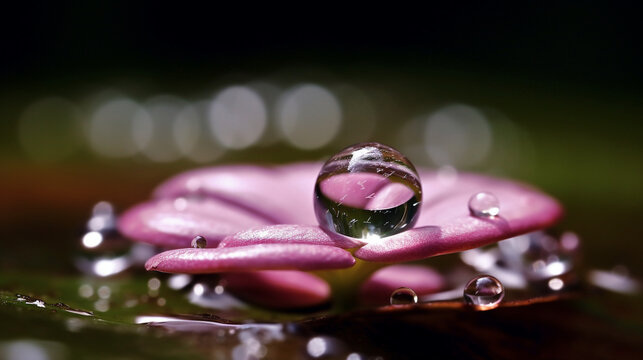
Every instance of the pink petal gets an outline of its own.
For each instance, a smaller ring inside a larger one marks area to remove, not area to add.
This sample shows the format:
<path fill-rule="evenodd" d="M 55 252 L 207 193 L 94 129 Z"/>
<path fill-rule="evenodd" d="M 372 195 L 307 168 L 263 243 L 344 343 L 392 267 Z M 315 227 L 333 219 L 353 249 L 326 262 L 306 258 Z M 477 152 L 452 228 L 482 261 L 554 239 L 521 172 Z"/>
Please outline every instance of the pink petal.
<path fill-rule="evenodd" d="M 375 196 L 378 190 L 384 186 L 391 183 L 389 179 L 379 174 L 367 173 L 347 173 L 343 174 L 338 174 L 323 180 L 320 184 L 320 190 L 326 197 L 336 202 L 349 206 L 359 208 L 364 208 L 369 201 Z"/>
<path fill-rule="evenodd" d="M 414 196 L 413 191 L 408 187 L 399 183 L 389 183 L 379 190 L 365 208 L 371 210 L 389 209 L 400 205 L 408 201 Z"/>
<path fill-rule="evenodd" d="M 176 248 L 189 247 L 192 239 L 197 235 L 205 236 L 209 247 L 216 247 L 221 240 L 226 236 L 247 228 L 267 224 L 266 220 L 258 216 L 237 208 L 232 208 L 228 205 L 220 201 L 212 199 L 178 198 L 176 199 L 163 199 L 148 202 L 135 206 L 124 213 L 119 219 L 118 226 L 122 234 L 133 239 L 150 243 L 167 248 Z"/>
<path fill-rule="evenodd" d="M 227 237 L 221 242 L 220 247 L 235 247 L 266 243 L 284 243 L 295 244 L 293 243 L 305 244 L 335 246 L 347 249 L 363 245 L 360 241 L 333 233 L 327 232 L 323 230 L 318 226 L 308 225 L 295 225 L 283 224 L 281 225 L 273 225 L 252 229 L 245 230 Z"/>
<path fill-rule="evenodd" d="M 148 260 L 145 265 L 147 270 L 175 273 L 210 273 L 255 270 L 288 270 L 292 269 L 303 270 L 333 269 L 351 267 L 355 260 L 349 252 L 333 246 L 298 244 L 260 244 L 251 246 L 207 249 L 199 249 L 193 248 L 170 250 L 156 255 Z"/>
<path fill-rule="evenodd" d="M 324 280 L 314 275 L 305 272 L 295 271 L 264 270 L 264 271 L 233 273 L 227 273 L 222 276 L 226 289 L 243 300 L 267 307 L 282 309 L 287 309 L 318 306 L 328 301 L 330 297 L 330 287 Z"/>
<path fill-rule="evenodd" d="M 444 182 L 434 173 L 424 172 L 422 180 L 424 199 L 416 228 L 369 243 L 355 252 L 356 257 L 370 261 L 394 262 L 415 260 L 437 255 L 461 251 L 481 246 L 513 236 L 553 225 L 562 216 L 562 208 L 554 199 L 530 187 L 514 182 L 477 175 L 467 174 L 459 175 L 454 182 Z M 500 215 L 492 218 L 481 218 L 470 215 L 467 202 L 471 196 L 479 191 L 492 192 L 500 201 Z"/>
<path fill-rule="evenodd" d="M 391 265 L 378 270 L 374 273 L 365 281 L 360 290 L 359 296 L 362 303 L 368 305 L 388 305 L 390 296 L 393 291 L 401 287 L 408 287 L 415 291 L 418 296 L 427 295 L 441 290 L 444 286 L 444 280 L 441 275 L 429 267 L 417 265 Z"/>
<path fill-rule="evenodd" d="M 298 165 L 290 165 L 282 169 L 247 165 L 225 166 L 199 169 L 179 174 L 160 185 L 155 191 L 155 195 L 162 198 L 198 194 L 223 200 L 232 206 L 242 208 L 254 212 L 268 219 L 273 223 L 289 223 L 316 224 L 313 208 L 312 199 L 315 179 L 322 164 L 307 163 Z"/>

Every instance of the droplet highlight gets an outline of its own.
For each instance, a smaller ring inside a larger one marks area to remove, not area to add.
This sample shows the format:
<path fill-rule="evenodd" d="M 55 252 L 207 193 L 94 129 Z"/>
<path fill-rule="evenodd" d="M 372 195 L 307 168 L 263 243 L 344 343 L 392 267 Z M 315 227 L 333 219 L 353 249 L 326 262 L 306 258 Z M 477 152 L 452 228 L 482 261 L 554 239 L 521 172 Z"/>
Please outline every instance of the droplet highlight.
<path fill-rule="evenodd" d="M 402 287 L 393 291 L 390 298 L 390 305 L 403 305 L 416 304 L 418 301 L 418 297 L 414 290 L 407 287 Z"/>
<path fill-rule="evenodd" d="M 207 239 L 206 241 L 205 237 L 199 235 L 199 236 L 194 237 L 191 242 L 191 247 L 194 248 L 206 248 L 207 244 Z"/>
<path fill-rule="evenodd" d="M 473 195 L 469 200 L 468 205 L 470 213 L 474 216 L 481 217 L 493 217 L 499 215 L 500 211 L 499 202 L 496 196 L 490 193 L 486 192 L 480 192 Z"/>
<path fill-rule="evenodd" d="M 465 302 L 477 310 L 484 311 L 493 309 L 499 306 L 500 303 L 504 297 L 505 293 L 502 283 L 494 277 L 489 275 L 481 275 L 474 278 L 465 285 L 463 297 Z"/>
<path fill-rule="evenodd" d="M 392 235 L 411 228 L 417 219 L 422 202 L 422 191 L 419 176 L 413 164 L 396 149 L 377 143 L 361 143 L 347 148 L 332 156 L 323 166 L 316 181 L 314 197 L 315 213 L 320 226 L 330 231 L 367 241 Z"/>

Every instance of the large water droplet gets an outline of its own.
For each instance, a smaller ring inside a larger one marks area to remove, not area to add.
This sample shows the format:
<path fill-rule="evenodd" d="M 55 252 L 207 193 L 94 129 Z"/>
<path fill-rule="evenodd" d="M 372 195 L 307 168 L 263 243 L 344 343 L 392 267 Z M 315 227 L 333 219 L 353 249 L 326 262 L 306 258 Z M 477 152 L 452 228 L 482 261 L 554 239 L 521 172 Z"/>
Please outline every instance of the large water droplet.
<path fill-rule="evenodd" d="M 332 156 L 323 166 L 316 181 L 314 199 L 316 216 L 321 226 L 336 233 L 366 240 L 389 236 L 405 230 L 413 226 L 419 213 L 422 196 L 419 175 L 410 161 L 395 149 L 378 143 L 361 143 L 347 148 Z"/>
<path fill-rule="evenodd" d="M 204 248 L 207 246 L 207 242 L 205 238 L 205 237 L 199 235 L 195 237 L 194 237 L 191 243 L 192 248 Z"/>
<path fill-rule="evenodd" d="M 464 299 L 466 303 L 472 306 L 477 310 L 489 310 L 498 307 L 505 294 L 503 284 L 494 277 L 487 275 L 481 275 L 474 278 L 467 283 L 464 289 Z"/>
<path fill-rule="evenodd" d="M 416 304 L 418 301 L 418 297 L 414 290 L 407 287 L 402 287 L 393 291 L 390 298 L 390 305 L 401 305 Z"/>
<path fill-rule="evenodd" d="M 496 216 L 500 213 L 499 202 L 495 195 L 487 192 L 480 192 L 473 195 L 468 202 L 468 206 L 470 211 L 472 215 L 479 217 L 489 217 Z"/>

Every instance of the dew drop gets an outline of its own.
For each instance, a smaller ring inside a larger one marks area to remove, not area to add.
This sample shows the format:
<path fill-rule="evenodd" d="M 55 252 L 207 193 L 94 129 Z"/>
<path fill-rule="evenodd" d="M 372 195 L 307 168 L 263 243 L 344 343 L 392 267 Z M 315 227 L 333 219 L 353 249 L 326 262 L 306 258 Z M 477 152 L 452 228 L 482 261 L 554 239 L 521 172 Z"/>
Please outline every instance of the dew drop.
<path fill-rule="evenodd" d="M 495 195 L 487 192 L 480 192 L 473 195 L 468 202 L 468 206 L 471 214 L 478 217 L 491 217 L 496 216 L 500 213 L 499 202 Z"/>
<path fill-rule="evenodd" d="M 398 151 L 388 146 L 377 143 L 361 143 L 347 148 L 332 156 L 323 166 L 316 181 L 314 199 L 316 216 L 319 223 L 325 229 L 355 238 L 370 240 L 392 235 L 411 228 L 417 219 L 421 205 L 422 193 L 419 176 L 412 163 Z"/>
<path fill-rule="evenodd" d="M 192 248 L 204 248 L 207 246 L 207 242 L 205 238 L 205 237 L 199 235 L 195 237 L 194 237 L 191 243 Z"/>
<path fill-rule="evenodd" d="M 481 311 L 490 310 L 498 307 L 505 295 L 504 288 L 501 282 L 493 276 L 485 275 L 481 275 L 474 278 L 467 283 L 464 289 L 464 299 L 466 303 Z"/>
<path fill-rule="evenodd" d="M 418 297 L 414 290 L 407 287 L 401 287 L 393 291 L 390 298 L 390 305 L 401 305 L 416 304 L 418 301 Z"/>

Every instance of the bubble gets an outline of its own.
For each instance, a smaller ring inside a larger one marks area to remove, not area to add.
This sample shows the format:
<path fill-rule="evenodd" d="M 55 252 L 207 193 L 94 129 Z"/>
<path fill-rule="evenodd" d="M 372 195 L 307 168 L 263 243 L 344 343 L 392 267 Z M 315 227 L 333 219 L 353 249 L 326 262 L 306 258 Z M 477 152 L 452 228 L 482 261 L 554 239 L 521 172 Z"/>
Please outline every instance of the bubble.
<path fill-rule="evenodd" d="M 474 278 L 467 283 L 464 289 L 464 299 L 466 303 L 481 311 L 490 310 L 498 307 L 505 295 L 504 288 L 501 282 L 494 277 L 487 275 L 481 275 Z"/>
<path fill-rule="evenodd" d="M 401 305 L 416 304 L 418 301 L 418 297 L 414 290 L 407 287 L 401 287 L 393 291 L 390 298 L 390 305 Z"/>
<path fill-rule="evenodd" d="M 207 242 L 205 238 L 205 237 L 199 235 L 195 237 L 194 237 L 192 241 L 191 242 L 191 247 L 194 248 L 204 248 L 207 246 Z"/>
<path fill-rule="evenodd" d="M 419 176 L 412 163 L 397 150 L 382 144 L 371 142 L 351 146 L 332 156 L 323 166 L 316 181 L 314 200 L 317 220 L 322 227 L 334 232 L 356 238 L 371 240 L 392 235 L 412 227 L 418 217 L 422 196 L 421 186 Z"/>
<path fill-rule="evenodd" d="M 468 205 L 471 214 L 478 217 L 491 217 L 496 216 L 500 213 L 499 202 L 495 195 L 487 192 L 480 192 L 473 195 L 470 199 Z"/>

